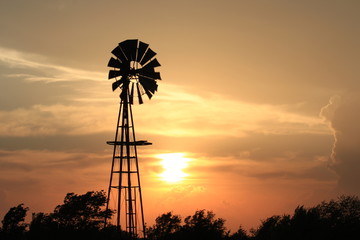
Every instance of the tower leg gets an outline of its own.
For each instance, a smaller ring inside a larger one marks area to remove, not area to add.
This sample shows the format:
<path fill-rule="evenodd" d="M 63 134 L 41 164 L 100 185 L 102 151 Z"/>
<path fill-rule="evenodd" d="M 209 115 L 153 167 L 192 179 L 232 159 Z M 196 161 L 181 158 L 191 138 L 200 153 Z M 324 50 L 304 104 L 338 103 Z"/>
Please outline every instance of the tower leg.
<path fill-rule="evenodd" d="M 134 124 L 131 106 L 127 101 L 121 101 L 120 106 L 115 137 L 115 141 L 110 141 L 106 143 L 114 146 L 110 179 L 106 209 L 116 208 L 116 224 L 117 228 L 128 233 L 131 236 L 135 238 L 139 237 L 144 238 L 145 236 L 145 230 L 144 215 L 140 182 L 140 177 L 137 153 L 137 145 L 144 145 L 145 140 L 137 142 L 135 138 Z M 105 219 L 105 226 L 110 222 L 109 219 Z"/>

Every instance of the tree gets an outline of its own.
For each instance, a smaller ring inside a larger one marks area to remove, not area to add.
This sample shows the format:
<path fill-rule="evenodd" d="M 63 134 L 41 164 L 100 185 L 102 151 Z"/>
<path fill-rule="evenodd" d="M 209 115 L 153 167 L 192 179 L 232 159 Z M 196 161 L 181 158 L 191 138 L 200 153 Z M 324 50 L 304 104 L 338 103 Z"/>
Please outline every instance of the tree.
<path fill-rule="evenodd" d="M 228 239 L 231 240 L 249 240 L 250 238 L 250 236 L 248 235 L 246 230 L 241 226 L 239 226 L 238 230 L 234 233 L 230 235 Z"/>
<path fill-rule="evenodd" d="M 27 226 L 27 225 L 24 221 L 28 210 L 30 210 L 26 207 L 24 207 L 24 204 L 19 204 L 18 206 L 10 208 L 10 209 L 5 215 L 2 221 L 2 234 L 8 239 L 21 239 L 24 233 Z"/>
<path fill-rule="evenodd" d="M 111 218 L 113 211 L 111 210 L 102 210 L 101 208 L 105 206 L 106 200 L 106 195 L 104 191 L 90 191 L 85 194 L 79 195 L 72 193 L 67 194 L 64 200 L 64 204 L 59 205 L 55 208 L 54 212 L 51 216 L 54 220 L 58 224 L 59 228 L 71 230 L 99 230 L 103 222 L 105 217 Z"/>
<path fill-rule="evenodd" d="M 318 210 L 315 208 L 310 208 L 308 209 L 303 206 L 298 206 L 295 210 L 293 215 L 290 221 L 291 236 L 293 237 L 297 237 L 299 239 L 322 239 L 324 232 L 323 234 L 323 229 L 321 219 Z"/>
<path fill-rule="evenodd" d="M 197 210 L 193 216 L 189 216 L 185 218 L 185 225 L 183 226 L 183 230 L 184 238 L 189 239 L 209 239 L 207 240 L 216 239 L 221 239 L 227 236 L 225 225 L 224 227 L 225 220 L 221 218 L 215 218 L 215 214 L 211 211 L 207 211 L 206 213 L 204 209 L 202 210 Z"/>
<path fill-rule="evenodd" d="M 295 210 L 293 216 L 288 215 L 271 217 L 262 222 L 261 226 L 254 232 L 254 239 L 260 240 L 263 239 L 269 240 L 274 239 L 278 240 L 285 239 L 304 239 L 309 240 L 313 239 L 319 240 L 356 239 L 360 239 L 360 201 L 358 197 L 350 196 L 342 196 L 337 200 L 332 200 L 328 202 L 323 202 L 316 207 L 306 208 L 303 206 L 298 206 Z"/>
<path fill-rule="evenodd" d="M 147 231 L 147 235 L 149 239 L 157 239 L 155 240 L 164 239 L 171 239 L 175 233 L 179 231 L 181 228 L 181 217 L 178 215 L 173 215 L 172 212 L 168 212 L 168 213 L 161 214 L 163 215 L 157 217 L 155 221 L 156 222 L 154 226 L 149 228 Z"/>
<path fill-rule="evenodd" d="M 174 215 L 170 212 L 163 214 L 156 218 L 156 222 L 153 226 L 148 229 L 147 234 L 148 238 L 152 240 L 162 240 L 164 239 L 169 240 L 188 239 L 186 240 L 197 239 L 204 239 L 211 240 L 224 239 L 229 235 L 224 226 L 225 221 L 221 218 L 215 218 L 215 214 L 211 211 L 197 210 L 193 216 L 189 216 L 185 218 L 183 226 L 181 223 L 181 217 L 178 215 Z"/>
<path fill-rule="evenodd" d="M 33 213 L 32 216 L 32 220 L 30 224 L 29 237 L 29 239 L 34 239 L 38 240 L 45 239 L 56 239 L 56 237 L 58 230 L 58 226 L 57 222 L 53 219 L 52 214 L 46 214 L 41 212 L 39 213 Z"/>
<path fill-rule="evenodd" d="M 255 234 L 256 239 L 263 240 L 261 239 L 267 240 L 276 239 L 275 233 L 276 235 L 276 230 L 278 226 L 281 221 L 281 216 L 275 215 L 271 217 L 270 217 L 263 221 L 262 222 L 260 226 L 255 232 L 254 234 Z"/>
<path fill-rule="evenodd" d="M 329 237 L 328 239 L 360 239 L 360 199 L 356 196 L 341 196 L 336 200 L 332 200 L 328 202 L 323 202 L 315 207 L 315 208 L 319 213 L 322 223 L 324 231 Z"/>

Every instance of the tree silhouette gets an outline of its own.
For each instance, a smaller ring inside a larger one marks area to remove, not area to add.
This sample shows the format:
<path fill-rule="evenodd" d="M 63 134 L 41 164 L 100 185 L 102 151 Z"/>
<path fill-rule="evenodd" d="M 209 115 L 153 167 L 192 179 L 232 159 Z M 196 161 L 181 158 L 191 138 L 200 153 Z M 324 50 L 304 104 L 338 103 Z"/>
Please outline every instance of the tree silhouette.
<path fill-rule="evenodd" d="M 337 201 L 333 200 L 327 202 L 323 202 L 317 206 L 315 208 L 319 213 L 324 230 L 324 234 L 327 234 L 329 239 L 360 239 L 360 199 L 356 196 L 340 196 Z"/>
<path fill-rule="evenodd" d="M 158 240 L 163 239 L 172 239 L 174 234 L 180 230 L 181 228 L 181 217 L 178 215 L 173 215 L 172 212 L 169 212 L 157 217 L 155 221 L 156 222 L 154 226 L 149 228 L 147 231 L 147 235 L 149 239 L 156 239 Z"/>
<path fill-rule="evenodd" d="M 39 240 L 46 239 L 56 239 L 56 235 L 58 234 L 58 226 L 57 222 L 53 219 L 52 214 L 46 214 L 41 212 L 39 213 L 33 213 L 32 216 L 32 220 L 30 224 L 29 237 L 31 239 L 35 239 Z"/>
<path fill-rule="evenodd" d="M 336 200 L 323 202 L 314 207 L 308 208 L 298 206 L 292 215 L 275 215 L 265 219 L 257 229 L 250 231 L 250 235 L 241 227 L 233 234 L 226 230 L 224 218 L 216 218 L 212 211 L 200 210 L 182 220 L 181 216 L 168 212 L 157 217 L 154 225 L 147 229 L 148 240 L 191 240 L 195 239 L 218 240 L 285 240 L 317 240 L 360 239 L 360 199 L 355 196 L 341 196 Z M 91 191 L 81 195 L 69 193 L 65 196 L 63 204 L 57 206 L 52 213 L 33 213 L 32 219 L 29 230 L 27 231 L 28 224 L 24 223 L 28 208 L 21 204 L 11 208 L 4 217 L 0 231 L 0 240 L 45 240 L 80 239 L 93 240 L 97 239 L 110 240 L 120 239 L 127 240 L 133 240 L 133 238 L 113 225 L 109 225 L 104 229 L 103 224 L 104 217 L 111 218 L 113 212 L 103 210 L 106 202 L 106 196 L 104 191 Z"/>
<path fill-rule="evenodd" d="M 2 219 L 1 239 L 20 239 L 24 238 L 24 233 L 27 226 L 27 225 L 24 221 L 28 210 L 30 210 L 26 207 L 24 207 L 24 204 L 19 204 L 18 206 L 10 208 L 10 209 L 5 215 L 3 221 Z"/>
<path fill-rule="evenodd" d="M 69 193 L 65 196 L 63 204 L 56 207 L 53 213 L 48 214 L 42 213 L 33 214 L 33 218 L 30 225 L 29 239 L 84 239 L 82 238 L 91 239 L 100 239 L 103 234 L 109 237 L 105 239 L 112 239 L 112 236 L 116 235 L 116 231 L 112 231 L 110 228 L 106 231 L 102 232 L 104 217 L 111 218 L 113 211 L 109 210 L 102 210 L 106 202 L 106 195 L 104 191 L 90 191 L 82 195 L 78 195 L 73 193 Z"/>
<path fill-rule="evenodd" d="M 225 220 L 221 218 L 215 218 L 215 214 L 211 211 L 207 211 L 206 213 L 204 209 L 202 210 L 197 210 L 193 216 L 189 216 L 185 218 L 185 224 L 183 227 L 184 234 L 186 237 L 186 239 L 223 239 L 226 235 L 226 229 L 224 225 Z"/>
<path fill-rule="evenodd" d="M 234 233 L 229 236 L 228 239 L 231 240 L 250 240 L 251 238 L 247 233 L 247 231 L 241 226 L 239 226 L 238 230 Z"/>
<path fill-rule="evenodd" d="M 288 215 L 280 216 L 276 216 L 276 215 L 266 219 L 254 233 L 254 239 L 259 240 L 268 240 L 275 239 L 279 240 L 284 239 L 302 239 L 306 240 L 310 239 L 319 240 L 356 239 L 360 239 L 360 201 L 358 197 L 350 196 L 340 196 L 337 201 L 333 200 L 327 202 L 323 202 L 315 207 L 306 209 L 304 206 L 298 206 L 295 210 L 293 216 Z"/>
<path fill-rule="evenodd" d="M 268 218 L 264 221 L 262 221 L 261 226 L 257 229 L 255 233 L 256 239 L 262 240 L 265 239 L 276 239 L 278 236 L 277 231 L 276 231 L 279 225 L 281 218 L 280 216 L 273 216 Z"/>
<path fill-rule="evenodd" d="M 106 203 L 106 195 L 104 191 L 90 191 L 85 194 L 79 195 L 72 193 L 67 194 L 64 200 L 64 204 L 57 206 L 54 211 L 52 217 L 58 224 L 59 228 L 69 229 L 76 230 L 87 230 L 100 229 L 105 217 L 111 218 L 113 211 L 111 210 L 106 211 L 101 209 Z"/>
<path fill-rule="evenodd" d="M 170 212 L 163 214 L 156 218 L 156 222 L 154 226 L 150 227 L 147 232 L 148 238 L 152 240 L 164 240 L 162 239 L 171 240 L 186 239 L 190 240 L 195 239 L 206 239 L 210 240 L 214 239 L 224 239 L 227 235 L 226 229 L 224 225 L 225 220 L 220 218 L 215 218 L 215 214 L 211 211 L 199 210 L 192 216 L 187 216 L 184 220 L 184 224 L 181 224 L 181 217 L 178 215 L 174 215 Z"/>

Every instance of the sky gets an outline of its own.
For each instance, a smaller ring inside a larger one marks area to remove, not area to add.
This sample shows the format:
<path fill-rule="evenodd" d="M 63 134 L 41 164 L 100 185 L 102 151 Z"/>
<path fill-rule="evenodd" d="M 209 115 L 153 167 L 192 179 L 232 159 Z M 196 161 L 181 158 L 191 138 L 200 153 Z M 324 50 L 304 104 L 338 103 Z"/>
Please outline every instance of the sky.
<path fill-rule="evenodd" d="M 360 2 L 355 0 L 336 0 L 294 1 L 284 0 L 164 1 L 65 0 L 43 1 L 0 0 L 0 219 L 13 206 L 23 202 L 33 212 L 52 212 L 69 191 L 82 194 L 88 191 L 108 189 L 112 150 L 105 142 L 114 138 L 119 104 L 119 92 L 112 92 L 107 65 L 112 50 L 118 43 L 128 39 L 137 39 L 150 44 L 162 66 L 157 69 L 161 74 L 158 91 L 153 98 L 133 107 L 137 139 L 145 139 L 154 144 L 138 149 L 146 224 L 152 225 L 158 215 L 170 211 L 185 217 L 200 209 L 213 210 L 217 217 L 226 218 L 226 226 L 235 232 L 240 224 L 246 229 L 259 226 L 262 220 L 273 215 L 291 214 L 298 205 L 313 206 L 324 200 L 334 199 L 341 195 L 360 195 L 360 167 L 360 82 L 360 28 Z M 178 167 L 179 179 L 173 181 L 165 178 L 171 161 Z"/>

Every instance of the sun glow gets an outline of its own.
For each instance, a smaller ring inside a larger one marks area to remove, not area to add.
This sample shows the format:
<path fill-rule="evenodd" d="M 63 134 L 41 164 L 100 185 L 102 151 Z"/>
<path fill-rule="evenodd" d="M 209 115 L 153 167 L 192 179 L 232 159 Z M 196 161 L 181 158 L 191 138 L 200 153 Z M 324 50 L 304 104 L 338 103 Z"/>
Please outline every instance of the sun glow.
<path fill-rule="evenodd" d="M 164 170 L 159 176 L 160 176 L 162 180 L 166 182 L 171 183 L 179 182 L 185 179 L 189 174 L 186 173 L 182 170 L 188 167 L 188 163 L 190 159 L 184 157 L 185 153 L 168 153 L 166 154 L 160 154 L 156 156 L 162 160 L 160 163 Z"/>

